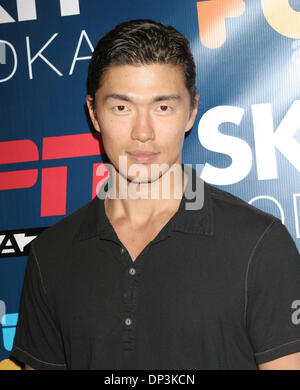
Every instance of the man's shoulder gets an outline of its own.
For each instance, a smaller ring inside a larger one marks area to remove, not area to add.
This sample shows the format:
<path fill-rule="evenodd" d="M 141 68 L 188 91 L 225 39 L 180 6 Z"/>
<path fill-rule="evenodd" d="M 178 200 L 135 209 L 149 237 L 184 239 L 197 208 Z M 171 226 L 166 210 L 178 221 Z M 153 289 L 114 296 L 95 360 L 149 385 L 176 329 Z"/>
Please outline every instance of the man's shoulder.
<path fill-rule="evenodd" d="M 246 230 L 259 230 L 267 228 L 270 225 L 275 222 L 279 222 L 281 225 L 281 220 L 273 215 L 259 209 L 237 196 L 224 190 L 209 184 L 207 184 L 212 202 L 213 211 L 216 219 L 223 225 L 237 227 L 243 231 Z"/>
<path fill-rule="evenodd" d="M 57 249 L 65 247 L 72 244 L 72 240 L 80 227 L 83 220 L 86 219 L 93 205 L 96 201 L 95 197 L 94 199 L 85 204 L 75 211 L 61 219 L 53 225 L 45 229 L 38 237 L 34 239 L 32 243 L 35 250 L 48 250 L 57 248 Z"/>

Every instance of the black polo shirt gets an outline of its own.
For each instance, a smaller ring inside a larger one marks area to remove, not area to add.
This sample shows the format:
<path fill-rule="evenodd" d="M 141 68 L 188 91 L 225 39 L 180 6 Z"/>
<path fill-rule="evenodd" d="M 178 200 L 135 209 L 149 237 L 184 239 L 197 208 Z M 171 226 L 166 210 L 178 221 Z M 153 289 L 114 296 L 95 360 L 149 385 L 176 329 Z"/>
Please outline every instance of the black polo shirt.
<path fill-rule="evenodd" d="M 300 327 L 296 311 L 300 301 L 300 263 L 299 254 L 293 240 L 280 220 L 259 210 L 236 197 L 205 183 L 204 204 L 200 210 L 186 210 L 187 198 L 183 195 L 178 211 L 133 262 L 106 216 L 103 201 L 97 197 L 83 207 L 43 232 L 32 243 L 26 270 L 15 338 L 11 356 L 38 369 L 257 369 L 257 365 L 300 350 Z"/>

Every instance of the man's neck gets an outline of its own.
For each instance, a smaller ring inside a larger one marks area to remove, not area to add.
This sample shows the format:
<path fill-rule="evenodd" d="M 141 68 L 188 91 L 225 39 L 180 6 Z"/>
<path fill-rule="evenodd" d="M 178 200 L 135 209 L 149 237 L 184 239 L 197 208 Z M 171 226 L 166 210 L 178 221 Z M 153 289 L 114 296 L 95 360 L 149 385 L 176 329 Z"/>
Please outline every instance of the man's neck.
<path fill-rule="evenodd" d="M 111 187 L 104 202 L 106 214 L 111 221 L 121 220 L 125 220 L 133 226 L 139 225 L 141 226 L 150 223 L 161 216 L 173 214 L 178 210 L 188 180 L 188 176 L 181 170 L 166 172 L 156 180 L 154 182 L 136 183 L 131 182 L 120 177 L 119 173 L 116 173 L 115 187 Z M 113 194 L 112 198 L 109 196 Z"/>

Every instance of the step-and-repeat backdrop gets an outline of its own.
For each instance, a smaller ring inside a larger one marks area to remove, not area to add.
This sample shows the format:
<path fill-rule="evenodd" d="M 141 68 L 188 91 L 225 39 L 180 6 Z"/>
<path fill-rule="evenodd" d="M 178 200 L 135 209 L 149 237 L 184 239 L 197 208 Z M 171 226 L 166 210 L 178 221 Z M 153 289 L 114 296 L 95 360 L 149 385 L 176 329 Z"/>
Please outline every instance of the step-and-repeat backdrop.
<path fill-rule="evenodd" d="M 253 205 L 280 218 L 286 226 L 300 250 L 300 0 L 292 0 L 87 0 L 0 0 L 0 256 L 0 354 L 1 368 L 18 369 L 8 359 L 15 332 L 21 291 L 30 243 L 41 231 L 90 201 L 95 194 L 98 182 L 104 179 L 96 175 L 96 170 L 105 160 L 99 140 L 91 134 L 84 107 L 85 101 L 87 68 L 94 47 L 102 35 L 122 21 L 140 18 L 152 19 L 177 28 L 189 39 L 197 66 L 197 89 L 200 95 L 199 111 L 194 127 L 185 140 L 182 158 L 182 162 L 202 166 L 202 179 L 236 195 Z"/>

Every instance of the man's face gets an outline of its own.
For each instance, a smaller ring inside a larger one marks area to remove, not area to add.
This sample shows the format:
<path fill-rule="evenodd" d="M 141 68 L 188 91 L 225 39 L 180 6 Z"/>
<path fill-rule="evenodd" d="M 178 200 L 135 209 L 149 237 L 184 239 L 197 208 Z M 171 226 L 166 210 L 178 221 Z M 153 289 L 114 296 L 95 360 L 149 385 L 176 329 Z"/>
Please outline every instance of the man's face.
<path fill-rule="evenodd" d="M 108 69 L 104 76 L 102 86 L 98 89 L 95 99 L 95 108 L 93 112 L 91 98 L 87 96 L 87 103 L 90 115 L 95 129 L 101 133 L 105 151 L 109 159 L 119 173 L 125 177 L 127 172 L 127 180 L 133 180 L 138 176 L 140 182 L 146 182 L 155 181 L 175 163 L 181 164 L 181 153 L 185 133 L 192 128 L 197 112 L 198 94 L 196 98 L 196 105 L 191 110 L 190 101 L 190 96 L 184 82 L 184 76 L 180 67 L 167 64 L 153 64 L 140 66 L 127 65 L 115 66 Z M 130 167 L 134 164 L 146 166 L 147 176 L 142 176 L 138 173 L 130 175 Z M 166 164 L 162 171 L 158 175 L 151 172 L 151 164 Z M 119 156 L 126 156 L 128 161 L 124 166 L 119 163 Z M 156 154 L 149 157 L 135 154 L 134 153 L 152 152 Z"/>

